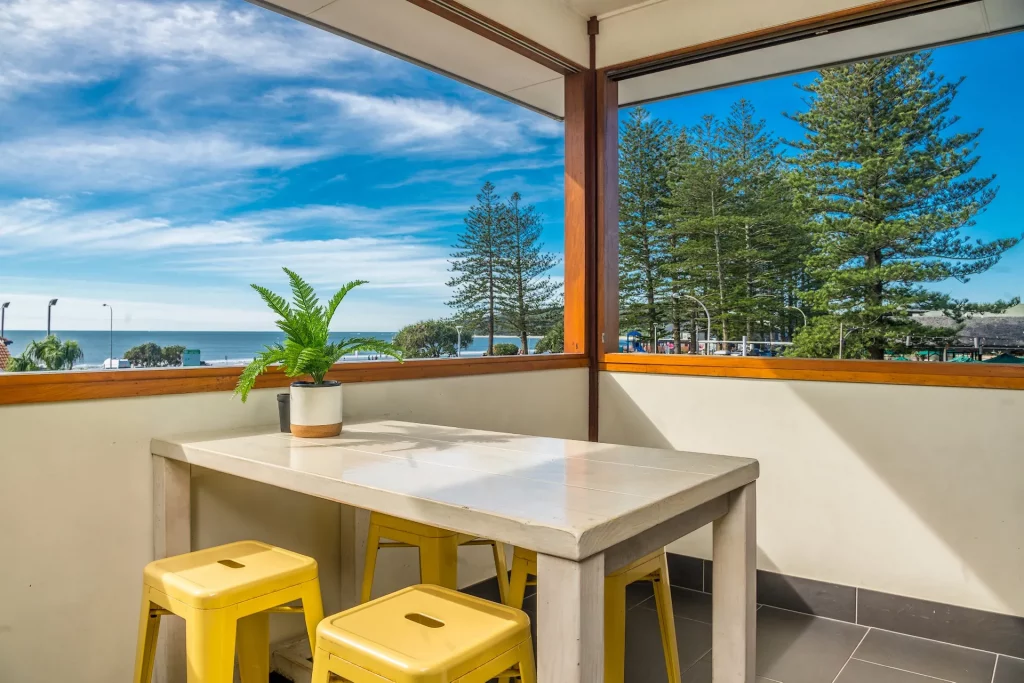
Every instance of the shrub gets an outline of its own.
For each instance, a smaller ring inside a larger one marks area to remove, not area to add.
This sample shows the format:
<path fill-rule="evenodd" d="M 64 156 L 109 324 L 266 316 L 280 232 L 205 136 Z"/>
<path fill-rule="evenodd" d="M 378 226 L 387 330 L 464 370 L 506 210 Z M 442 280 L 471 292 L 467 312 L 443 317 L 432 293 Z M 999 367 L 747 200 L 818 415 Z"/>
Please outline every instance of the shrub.
<path fill-rule="evenodd" d="M 507 356 L 518 355 L 520 350 L 518 345 L 511 343 L 498 343 L 494 345 L 494 356 Z"/>
<path fill-rule="evenodd" d="M 457 346 L 459 338 L 459 333 L 454 322 L 442 319 L 420 321 L 404 327 L 396 334 L 393 343 L 409 358 L 434 358 L 449 357 L 457 355 Z M 468 325 L 462 332 L 461 338 L 462 348 L 466 348 L 473 340 L 473 333 Z"/>
<path fill-rule="evenodd" d="M 537 343 L 534 350 L 535 353 L 563 353 L 564 349 L 564 320 L 558 320 Z"/>

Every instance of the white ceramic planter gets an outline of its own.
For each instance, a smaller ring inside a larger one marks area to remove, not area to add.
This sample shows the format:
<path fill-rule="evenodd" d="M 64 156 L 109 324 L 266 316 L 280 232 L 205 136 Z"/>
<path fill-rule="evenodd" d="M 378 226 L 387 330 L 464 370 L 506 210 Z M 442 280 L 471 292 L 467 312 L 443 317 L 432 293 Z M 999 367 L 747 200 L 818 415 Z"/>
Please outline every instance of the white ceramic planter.
<path fill-rule="evenodd" d="M 318 438 L 336 436 L 340 434 L 342 429 L 343 401 L 342 385 L 336 381 L 325 381 L 321 386 L 308 382 L 296 382 L 291 385 L 290 411 L 291 433 L 297 437 Z"/>

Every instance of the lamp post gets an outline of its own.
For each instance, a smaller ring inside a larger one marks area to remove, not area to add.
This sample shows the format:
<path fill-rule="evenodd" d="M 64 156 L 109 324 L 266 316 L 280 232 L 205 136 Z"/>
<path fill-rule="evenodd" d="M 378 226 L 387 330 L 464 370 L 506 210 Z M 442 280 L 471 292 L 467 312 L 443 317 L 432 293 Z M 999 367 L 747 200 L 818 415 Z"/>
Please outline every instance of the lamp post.
<path fill-rule="evenodd" d="M 456 328 L 457 332 L 457 346 L 456 353 L 457 357 L 461 357 L 461 333 L 463 326 L 457 324 Z"/>
<path fill-rule="evenodd" d="M 804 322 L 804 327 L 807 327 L 808 319 L 804 311 L 798 307 L 792 306 L 785 306 L 786 309 L 796 310 L 802 314 Z"/>
<path fill-rule="evenodd" d="M 681 296 L 691 299 L 699 304 L 706 314 L 708 326 L 707 327 L 707 337 L 705 355 L 710 355 L 710 334 L 712 325 L 710 313 L 702 301 L 695 297 L 687 294 L 683 294 Z"/>
<path fill-rule="evenodd" d="M 48 306 L 47 319 L 47 337 L 49 337 L 51 333 L 51 311 L 52 307 L 58 303 L 58 299 L 50 299 Z"/>
<path fill-rule="evenodd" d="M 110 313 L 110 355 L 109 357 L 112 369 L 117 369 L 118 365 L 114 362 L 113 353 L 113 308 L 109 304 L 105 303 L 101 305 L 108 308 Z"/>
<path fill-rule="evenodd" d="M 4 339 L 5 316 L 6 310 L 9 306 L 11 302 L 4 302 L 0 307 L 0 340 Z"/>
<path fill-rule="evenodd" d="M 843 359 L 845 338 L 855 331 L 862 329 L 859 327 L 855 327 L 851 328 L 844 333 L 843 331 L 844 327 L 844 323 L 840 321 L 839 336 L 840 336 L 839 343 L 839 359 Z"/>

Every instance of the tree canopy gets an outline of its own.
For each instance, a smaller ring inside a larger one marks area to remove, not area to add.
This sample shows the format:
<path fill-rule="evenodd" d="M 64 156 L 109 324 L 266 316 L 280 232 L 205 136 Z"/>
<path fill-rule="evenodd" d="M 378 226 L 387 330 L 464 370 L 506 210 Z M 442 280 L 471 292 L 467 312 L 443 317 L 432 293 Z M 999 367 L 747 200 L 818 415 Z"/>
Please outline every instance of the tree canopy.
<path fill-rule="evenodd" d="M 930 52 L 918 52 L 825 69 L 805 88 L 805 110 L 786 115 L 805 131 L 802 138 L 787 142 L 770 130 L 750 101 L 738 100 L 725 117 L 709 114 L 679 129 L 637 107 L 620 128 L 620 305 L 622 329 L 646 330 L 648 339 L 660 336 L 667 322 L 673 325 L 676 352 L 682 352 L 680 330 L 721 340 L 793 340 L 790 355 L 835 357 L 843 338 L 844 357 L 879 358 L 905 350 L 907 337 L 948 338 L 958 330 L 929 326 L 918 312 L 940 310 L 961 323 L 974 313 L 1006 310 L 1014 301 L 975 302 L 949 297 L 936 284 L 951 280 L 966 281 L 992 267 L 1019 239 L 1016 235 L 981 241 L 968 234 L 976 219 L 998 195 L 993 176 L 975 175 L 980 130 L 967 130 L 951 110 L 963 79 L 949 82 L 933 72 Z M 707 328 L 701 302 L 713 318 L 712 330 Z"/>

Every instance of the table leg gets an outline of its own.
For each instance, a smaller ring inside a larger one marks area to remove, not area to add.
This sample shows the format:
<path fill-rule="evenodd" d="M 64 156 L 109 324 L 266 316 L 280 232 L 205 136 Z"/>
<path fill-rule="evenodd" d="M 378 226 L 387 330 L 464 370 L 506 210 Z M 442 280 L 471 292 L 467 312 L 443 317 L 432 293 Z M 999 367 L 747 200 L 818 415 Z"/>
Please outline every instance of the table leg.
<path fill-rule="evenodd" d="M 537 646 L 539 683 L 591 683 L 604 681 L 604 554 L 599 554 L 578 562 L 541 554 L 538 558 Z"/>
<path fill-rule="evenodd" d="M 729 494 L 728 512 L 713 523 L 713 556 L 712 677 L 713 683 L 753 683 L 755 679 L 756 587 L 756 499 L 755 484 L 751 483 Z"/>
<path fill-rule="evenodd" d="M 154 560 L 191 552 L 191 467 L 188 463 L 153 455 L 154 539 Z M 184 621 L 175 617 L 163 617 L 161 621 L 154 672 L 155 683 L 184 683 L 186 678 L 185 640 L 186 636 Z"/>

